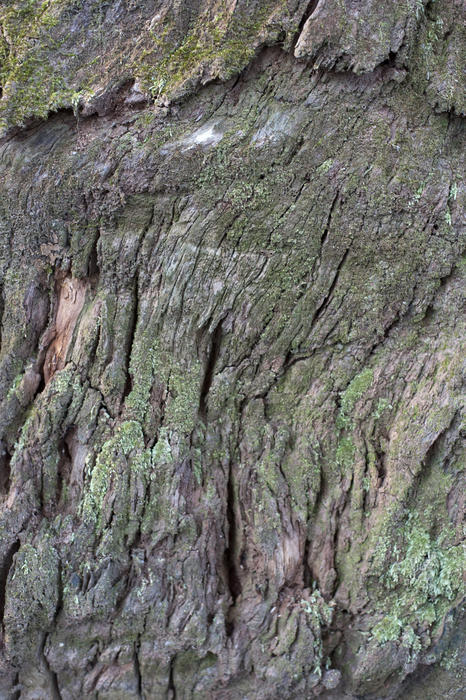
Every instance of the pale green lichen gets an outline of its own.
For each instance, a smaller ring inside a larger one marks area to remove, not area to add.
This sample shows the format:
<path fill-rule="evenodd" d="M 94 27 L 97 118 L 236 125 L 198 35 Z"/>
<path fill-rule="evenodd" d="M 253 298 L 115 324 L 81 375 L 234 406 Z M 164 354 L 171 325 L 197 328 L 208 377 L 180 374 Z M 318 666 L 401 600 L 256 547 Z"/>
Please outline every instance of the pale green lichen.
<path fill-rule="evenodd" d="M 340 395 L 340 411 L 337 420 L 337 427 L 344 428 L 352 427 L 352 415 L 356 402 L 364 395 L 371 385 L 373 381 L 373 370 L 370 368 L 366 368 L 354 377 L 344 392 Z"/>
<path fill-rule="evenodd" d="M 201 379 L 201 368 L 199 363 L 195 363 L 184 371 L 182 367 L 178 366 L 174 366 L 170 374 L 169 383 L 169 390 L 171 397 L 168 403 L 165 416 L 166 424 L 173 426 L 181 436 L 190 434 L 196 422 L 199 403 L 199 398 Z"/>
<path fill-rule="evenodd" d="M 148 471 L 150 467 L 150 452 L 144 448 L 144 439 L 141 426 L 137 421 L 126 421 L 117 427 L 114 435 L 104 443 L 97 457 L 92 472 L 88 490 L 87 489 L 82 507 L 83 515 L 91 518 L 101 525 L 102 521 L 102 512 L 105 496 L 111 486 L 112 482 L 118 475 L 117 464 L 121 460 L 128 462 L 131 469 L 138 472 Z"/>
<path fill-rule="evenodd" d="M 48 534 L 43 535 L 39 544 L 23 543 L 15 557 L 11 578 L 7 582 L 4 623 L 9 646 L 9 654 L 14 657 L 18 653 L 20 658 L 24 658 L 28 654 L 35 654 L 37 647 L 37 640 L 36 635 L 51 624 L 55 613 L 58 599 L 58 582 L 59 576 L 57 551 L 50 543 Z"/>
<path fill-rule="evenodd" d="M 392 561 L 381 580 L 384 593 L 384 606 L 387 610 L 386 615 L 374 626 L 373 635 L 381 643 L 398 640 L 410 625 L 414 628 L 425 623 L 431 625 L 439 621 L 448 610 L 462 589 L 462 573 L 465 562 L 464 551 L 460 545 L 447 545 L 448 533 L 432 538 L 425 526 L 421 524 L 415 514 L 410 514 L 405 525 L 399 533 L 400 543 L 392 545 Z"/>
<path fill-rule="evenodd" d="M 315 583 L 314 587 L 309 597 L 300 601 L 314 635 L 314 642 L 313 646 L 315 665 L 313 672 L 321 678 L 322 672 L 322 667 L 330 665 L 329 659 L 325 660 L 322 636 L 322 631 L 330 626 L 332 622 L 334 613 L 333 607 L 326 602 Z"/>
<path fill-rule="evenodd" d="M 133 381 L 132 389 L 125 401 L 125 406 L 128 411 L 128 415 L 134 420 L 143 421 L 146 415 L 148 408 L 150 391 L 153 384 L 156 373 L 161 370 L 161 365 L 157 341 L 150 337 L 150 333 L 145 333 L 134 346 L 133 350 L 131 354 L 129 371 Z"/>
<path fill-rule="evenodd" d="M 373 370 L 370 368 L 366 368 L 354 377 L 344 392 L 340 393 L 340 409 L 336 421 L 336 426 L 340 433 L 336 449 L 335 456 L 336 463 L 340 469 L 349 470 L 353 465 L 356 453 L 356 447 L 353 436 L 349 432 L 353 430 L 355 426 L 354 413 L 355 406 L 357 402 L 367 391 L 373 382 Z"/>

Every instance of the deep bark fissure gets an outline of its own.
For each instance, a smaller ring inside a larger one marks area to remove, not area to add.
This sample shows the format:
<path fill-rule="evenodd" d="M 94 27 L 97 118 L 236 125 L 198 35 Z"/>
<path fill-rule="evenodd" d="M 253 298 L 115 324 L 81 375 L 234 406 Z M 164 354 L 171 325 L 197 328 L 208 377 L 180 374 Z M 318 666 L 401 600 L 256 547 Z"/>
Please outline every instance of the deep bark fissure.
<path fill-rule="evenodd" d="M 316 9 L 318 5 L 320 0 L 311 0 L 303 14 L 295 37 L 294 46 L 296 46 L 300 36 L 307 21 L 312 15 Z"/>
<path fill-rule="evenodd" d="M 340 275 L 349 253 L 350 248 L 347 248 L 335 271 L 331 284 L 327 292 L 322 301 L 315 311 L 311 323 L 311 329 L 310 334 L 312 331 L 312 329 L 320 318 L 327 307 L 332 297 L 334 291 L 338 283 Z"/>
<path fill-rule="evenodd" d="M 2 442 L 0 442 L 0 450 L 2 450 L 0 457 L 0 495 L 7 495 L 9 491 L 10 487 L 11 471 L 11 462 L 12 456 L 6 445 Z"/>
<path fill-rule="evenodd" d="M 6 598 L 6 591 L 9 572 L 13 564 L 13 560 L 20 547 L 20 540 L 18 539 L 12 544 L 7 553 L 4 560 L 3 565 L 0 571 L 0 624 L 3 626 Z"/>
<path fill-rule="evenodd" d="M 61 561 L 59 559 L 58 563 L 57 582 L 57 602 L 55 611 L 54 616 L 54 624 L 56 624 L 58 618 L 63 608 L 63 598 L 64 594 L 63 587 L 63 569 Z"/>
<path fill-rule="evenodd" d="M 382 451 L 376 450 L 376 460 L 375 464 L 377 472 L 378 480 L 378 488 L 381 488 L 383 486 L 386 476 L 386 469 L 384 453 Z"/>
<path fill-rule="evenodd" d="M 210 346 L 205 366 L 204 375 L 201 387 L 199 402 L 199 414 L 202 420 L 206 423 L 208 415 L 208 396 L 213 380 L 215 367 L 220 353 L 220 349 L 223 335 L 223 317 L 217 324 L 212 334 L 210 342 Z"/>
<path fill-rule="evenodd" d="M 59 504 L 64 494 L 64 486 L 68 483 L 72 467 L 72 453 L 71 444 L 75 431 L 75 427 L 71 426 L 67 431 L 65 435 L 61 441 L 58 449 L 59 459 L 57 470 L 55 502 L 56 506 Z"/>
<path fill-rule="evenodd" d="M 142 678 L 139 657 L 139 653 L 141 640 L 139 635 L 136 643 L 135 641 L 133 652 L 133 662 L 136 679 L 137 687 L 137 692 L 139 700 L 143 700 L 142 685 Z"/>
<path fill-rule="evenodd" d="M 94 239 L 91 250 L 89 256 L 87 266 L 87 276 L 89 280 L 92 280 L 94 288 L 97 286 L 97 282 L 100 272 L 98 256 L 99 233 L 96 231 Z"/>
<path fill-rule="evenodd" d="M 21 696 L 21 688 L 19 678 L 19 673 L 16 673 L 15 678 L 14 676 L 13 686 L 11 690 L 11 700 L 19 700 Z"/>
<path fill-rule="evenodd" d="M 168 700 L 176 700 L 177 695 L 176 690 L 174 679 L 174 669 L 176 658 L 176 654 L 171 657 L 169 666 L 168 689 L 167 687 L 168 693 Z"/>
<path fill-rule="evenodd" d="M 227 615 L 226 624 L 226 629 L 228 637 L 232 635 L 234 626 L 233 621 L 233 610 L 236 604 L 237 599 L 242 592 L 242 588 L 238 565 L 238 527 L 236 511 L 236 502 L 235 485 L 233 473 L 233 465 L 230 460 L 227 487 L 227 501 L 226 516 L 228 533 L 227 540 L 227 546 L 224 553 L 224 559 L 229 593 L 232 601 Z"/>
<path fill-rule="evenodd" d="M 312 584 L 312 572 L 309 564 L 309 560 L 311 543 L 310 538 L 307 532 L 305 539 L 304 545 L 303 560 L 303 584 L 304 588 L 310 588 Z M 305 527 L 309 527 L 308 523 Z"/>
<path fill-rule="evenodd" d="M 328 237 L 331 225 L 332 219 L 337 202 L 339 198 L 339 190 L 337 190 L 331 203 L 326 222 L 325 226 L 320 239 L 320 244 L 318 257 L 315 266 L 316 271 L 320 266 L 321 261 L 324 247 Z"/>
<path fill-rule="evenodd" d="M 136 333 L 138 321 L 139 297 L 139 291 L 138 287 L 139 281 L 139 277 L 137 273 L 135 276 L 133 288 L 133 301 L 132 312 L 129 326 L 128 339 L 126 358 L 126 370 L 127 376 L 122 398 L 122 404 L 133 388 L 133 379 L 130 371 L 131 355 Z"/>
<path fill-rule="evenodd" d="M 56 672 L 52 669 L 48 660 L 45 653 L 45 647 L 47 640 L 48 634 L 44 633 L 40 644 L 39 651 L 39 655 L 41 659 L 44 670 L 48 678 L 51 695 L 52 700 L 62 700 L 62 696 L 59 688 L 58 677 Z"/>

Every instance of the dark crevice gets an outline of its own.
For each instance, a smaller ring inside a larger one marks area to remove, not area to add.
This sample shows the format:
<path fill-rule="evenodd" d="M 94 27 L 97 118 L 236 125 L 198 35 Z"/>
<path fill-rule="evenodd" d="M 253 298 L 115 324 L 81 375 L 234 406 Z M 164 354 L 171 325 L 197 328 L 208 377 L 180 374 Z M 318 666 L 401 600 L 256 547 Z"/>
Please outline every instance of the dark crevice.
<path fill-rule="evenodd" d="M 325 311 L 329 304 L 334 291 L 338 282 L 341 271 L 349 254 L 349 247 L 345 252 L 336 270 L 332 281 L 327 293 L 322 301 L 315 311 L 311 321 L 309 333 L 308 335 L 310 336 L 314 327 Z M 283 367 L 283 374 L 293 365 L 297 362 L 308 359 L 312 354 L 312 347 L 308 350 L 296 351 L 291 350 L 287 353 Z"/>
<path fill-rule="evenodd" d="M 344 508 L 342 506 L 338 511 L 335 520 L 332 545 L 333 543 L 333 568 L 335 572 L 335 579 L 333 583 L 332 589 L 330 593 L 333 598 L 339 585 L 340 581 L 338 573 L 337 562 L 338 543 L 339 533 L 339 527 L 341 515 Z"/>
<path fill-rule="evenodd" d="M 125 386 L 122 399 L 122 403 L 132 390 L 133 386 L 133 380 L 130 371 L 131 354 L 134 343 L 138 320 L 138 314 L 139 300 L 138 287 L 139 279 L 136 273 L 133 290 L 133 307 L 129 331 L 127 350 L 126 360 L 127 374 Z"/>
<path fill-rule="evenodd" d="M 3 627 L 4 614 L 5 610 L 6 594 L 7 581 L 9 572 L 13 563 L 14 556 L 18 551 L 20 547 L 20 541 L 18 538 L 11 546 L 7 553 L 0 571 L 0 623 Z"/>
<path fill-rule="evenodd" d="M 57 603 L 54 616 L 54 624 L 57 620 L 63 607 L 63 581 L 62 579 L 63 573 L 61 561 L 59 559 L 58 566 L 58 581 L 57 585 L 58 589 L 57 594 Z"/>
<path fill-rule="evenodd" d="M 300 36 L 307 21 L 312 15 L 316 9 L 319 3 L 319 0 L 311 0 L 306 8 L 305 12 L 303 14 L 297 31 L 295 40 L 294 45 L 298 42 Z"/>
<path fill-rule="evenodd" d="M 311 328 L 312 328 L 322 315 L 329 303 L 335 288 L 338 282 L 341 271 L 344 265 L 347 258 L 349 251 L 349 247 L 345 252 L 338 266 L 328 292 L 319 306 L 316 310 L 312 319 Z"/>
<path fill-rule="evenodd" d="M 44 365 L 44 361 L 42 361 L 39 366 L 38 369 L 38 373 L 40 377 L 40 379 L 37 390 L 33 398 L 31 404 L 35 399 L 36 397 L 42 393 L 45 387 Z M 44 355 L 44 359 L 45 361 L 45 357 Z"/>
<path fill-rule="evenodd" d="M 320 245 L 319 261 L 321 260 L 323 248 L 327 239 L 333 215 L 339 196 L 339 191 L 338 189 L 332 201 L 327 218 L 326 224 L 323 232 L 321 236 Z"/>
<path fill-rule="evenodd" d="M 2 346 L 2 338 L 3 320 L 4 308 L 5 304 L 4 299 L 4 291 L 3 286 L 4 285 L 0 284 L 0 350 Z"/>
<path fill-rule="evenodd" d="M 168 687 L 168 700 L 176 700 L 176 689 L 174 681 L 174 670 L 176 655 L 170 658 L 170 664 L 169 670 Z"/>
<path fill-rule="evenodd" d="M 379 488 L 383 486 L 386 476 L 386 469 L 384 457 L 384 453 L 376 450 L 376 459 L 375 466 L 377 471 L 378 481 L 378 486 Z"/>
<path fill-rule="evenodd" d="M 237 562 L 238 539 L 237 520 L 235 510 L 235 486 L 233 476 L 233 468 L 230 460 L 227 488 L 227 511 L 226 511 L 228 531 L 227 544 L 224 555 L 224 560 L 228 587 L 232 601 L 226 622 L 226 627 L 227 635 L 231 637 L 233 630 L 233 610 L 237 599 L 241 593 L 242 589 Z"/>
<path fill-rule="evenodd" d="M 98 279 L 100 271 L 98 260 L 98 247 L 99 237 L 96 232 L 93 245 L 89 255 L 87 267 L 87 275 L 93 284 L 94 288 L 96 286 L 96 282 Z"/>
<path fill-rule="evenodd" d="M 308 535 L 307 535 L 305 540 L 303 558 L 303 584 L 304 588 L 310 588 L 312 584 L 312 574 L 311 569 L 309 565 L 310 543 L 310 539 Z"/>
<path fill-rule="evenodd" d="M 313 267 L 313 275 L 320 267 L 323 253 L 323 249 L 328 238 L 329 233 L 331 225 L 333 215 L 337 202 L 339 198 L 339 190 L 337 190 L 336 194 L 335 194 L 331 203 L 326 222 L 324 229 L 321 235 L 320 243 L 319 252 Z"/>
<path fill-rule="evenodd" d="M 2 440 L 0 443 L 0 495 L 7 495 L 9 491 L 10 486 L 11 470 L 11 455 L 7 447 Z"/>
<path fill-rule="evenodd" d="M 71 475 L 72 465 L 72 443 L 77 429 L 72 425 L 67 431 L 64 437 L 59 444 L 59 459 L 57 471 L 55 502 L 58 505 L 63 497 L 66 495 L 64 487 L 69 481 Z"/>
<path fill-rule="evenodd" d="M 367 355 L 366 361 L 373 355 L 376 349 L 388 339 L 391 332 L 397 325 L 402 319 L 404 314 L 399 309 L 391 321 L 384 330 L 382 335 L 378 337 L 376 342 L 371 349 L 368 356 Z"/>
<path fill-rule="evenodd" d="M 47 634 L 44 634 L 41 642 L 39 652 L 43 667 L 48 678 L 50 686 L 51 696 L 51 700 L 62 700 L 61 691 L 60 693 L 57 674 L 52 669 L 45 654 L 45 646 L 47 639 Z"/>
<path fill-rule="evenodd" d="M 369 466 L 369 455 L 367 443 L 366 439 L 363 440 L 364 464 L 364 469 L 362 473 L 362 511 L 367 514 L 369 507 L 369 495 L 370 497 L 369 489 L 364 487 L 364 481 L 368 482 L 369 478 L 368 474 Z"/>
<path fill-rule="evenodd" d="M 392 67 L 396 67 L 397 52 L 389 51 L 388 57 L 383 61 L 379 64 L 379 67 L 383 68 Z"/>
<path fill-rule="evenodd" d="M 21 696 L 21 688 L 19 679 L 19 675 L 20 674 L 16 673 L 13 683 L 13 687 L 10 692 L 10 700 L 19 700 Z"/>
<path fill-rule="evenodd" d="M 215 366 L 219 356 L 223 333 L 222 325 L 224 319 L 222 318 L 218 323 L 213 332 L 211 338 L 209 351 L 206 362 L 203 381 L 201 387 L 199 402 L 199 415 L 205 423 L 206 422 L 208 410 L 207 400 L 208 394 L 212 384 Z"/>
<path fill-rule="evenodd" d="M 143 699 L 142 688 L 142 679 L 139 658 L 140 643 L 140 639 L 138 636 L 138 641 L 135 643 L 133 653 L 133 662 L 136 679 L 137 685 L 137 690 L 138 698 L 141 700 Z"/>

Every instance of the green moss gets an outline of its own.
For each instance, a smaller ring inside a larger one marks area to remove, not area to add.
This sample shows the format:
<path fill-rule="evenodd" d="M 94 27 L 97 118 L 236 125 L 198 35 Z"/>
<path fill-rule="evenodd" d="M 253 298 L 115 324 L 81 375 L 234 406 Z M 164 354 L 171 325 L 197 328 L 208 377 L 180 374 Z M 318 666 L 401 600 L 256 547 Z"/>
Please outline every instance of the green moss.
<path fill-rule="evenodd" d="M 14 123 L 22 123 L 26 117 L 33 115 L 44 117 L 60 103 L 61 93 L 67 89 L 62 78 L 57 71 L 51 70 L 46 55 L 47 50 L 56 50 L 58 46 L 53 32 L 59 18 L 56 10 L 64 4 L 61 0 L 16 0 L 0 10 L 0 24 L 2 31 L 2 41 L 0 47 L 0 77 L 4 102 L 7 106 L 0 114 L 0 129 L 5 128 Z"/>
<path fill-rule="evenodd" d="M 170 96 L 181 86 L 185 85 L 191 80 L 201 77 L 203 65 L 217 63 L 222 78 L 226 79 L 243 69 L 255 54 L 255 40 L 277 3 L 269 0 L 261 5 L 252 15 L 237 12 L 231 17 L 227 10 L 220 10 L 212 17 L 205 13 L 200 14 L 193 28 L 178 45 L 173 44 L 171 24 L 166 24 L 159 36 L 153 35 L 153 52 L 161 57 L 151 66 L 151 50 L 146 48 L 133 68 L 146 90 L 156 97 L 164 95 Z"/>

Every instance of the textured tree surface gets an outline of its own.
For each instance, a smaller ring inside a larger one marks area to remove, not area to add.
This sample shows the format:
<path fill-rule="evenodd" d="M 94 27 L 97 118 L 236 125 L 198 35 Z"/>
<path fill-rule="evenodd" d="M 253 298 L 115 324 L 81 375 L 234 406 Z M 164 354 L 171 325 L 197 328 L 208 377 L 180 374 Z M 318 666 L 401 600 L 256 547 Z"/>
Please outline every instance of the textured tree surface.
<path fill-rule="evenodd" d="M 464 19 L 462 0 L 318 0 L 227 0 L 17 0 L 0 3 L 0 193 L 0 621 L 0 699 L 135 699 L 247 700 L 322 698 L 462 699 L 461 652 L 462 557 L 466 237 L 462 224 L 464 189 Z"/>

